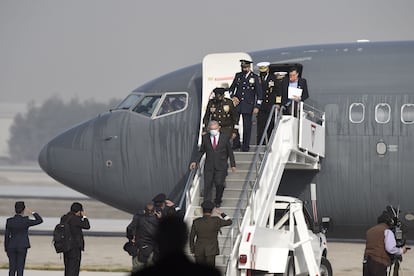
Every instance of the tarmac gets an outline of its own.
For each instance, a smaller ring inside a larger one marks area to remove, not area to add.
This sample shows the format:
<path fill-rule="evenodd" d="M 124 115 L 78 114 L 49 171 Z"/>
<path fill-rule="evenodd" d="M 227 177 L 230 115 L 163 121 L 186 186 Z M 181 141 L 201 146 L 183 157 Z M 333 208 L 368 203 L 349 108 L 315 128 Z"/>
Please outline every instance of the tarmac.
<path fill-rule="evenodd" d="M 97 275 L 122 276 L 128 275 L 131 268 L 131 258 L 127 253 L 123 251 L 122 246 L 126 242 L 126 238 L 120 237 L 101 237 L 85 236 L 86 247 L 82 257 L 81 272 L 80 276 L 93 276 Z M 60 255 L 55 253 L 49 236 L 30 236 L 32 248 L 28 251 L 25 274 L 27 276 L 37 276 L 44 275 L 46 276 L 63 275 L 63 260 Z M 362 259 L 365 243 L 356 243 L 328 242 L 328 259 L 331 263 L 333 270 L 333 275 L 338 276 L 358 276 L 362 275 Z M 405 276 L 414 275 L 414 252 L 409 251 L 403 257 L 403 261 L 401 264 L 400 276 Z M 0 254 L 0 275 L 7 275 L 7 266 L 8 262 L 6 254 Z"/>
<path fill-rule="evenodd" d="M 0 167 L 0 231 L 4 230 L 5 221 L 7 217 L 14 215 L 14 202 L 18 200 L 24 200 L 27 207 L 39 213 L 44 218 L 44 223 L 30 228 L 30 237 L 31 247 L 28 252 L 24 276 L 45 276 L 64 275 L 63 268 L 63 256 L 54 252 L 51 232 L 61 215 L 69 211 L 70 204 L 74 201 L 80 201 L 83 205 L 91 224 L 91 229 L 85 232 L 85 250 L 82 255 L 81 276 L 94 276 L 98 275 L 121 276 L 129 275 L 131 267 L 131 258 L 122 248 L 127 240 L 124 235 L 126 227 L 131 219 L 132 215 L 87 197 L 56 182 L 40 171 L 23 168 L 18 170 Z M 328 233 L 328 257 L 333 269 L 333 276 L 362 276 L 362 259 L 364 248 L 364 242 L 330 242 Z M 400 276 L 414 275 L 414 249 L 403 256 L 403 261 L 401 265 Z M 0 276 L 8 274 L 8 258 L 4 251 L 0 255 Z M 0 248 L 4 248 L 4 238 L 0 237 Z M 37 232 L 44 235 L 33 235 Z"/>

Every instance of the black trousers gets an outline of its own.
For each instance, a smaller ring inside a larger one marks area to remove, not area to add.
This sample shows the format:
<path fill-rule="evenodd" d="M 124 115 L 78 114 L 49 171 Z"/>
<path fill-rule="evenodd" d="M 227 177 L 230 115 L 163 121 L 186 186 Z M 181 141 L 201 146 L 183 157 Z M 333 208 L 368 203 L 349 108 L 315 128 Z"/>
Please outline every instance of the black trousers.
<path fill-rule="evenodd" d="M 251 134 L 252 124 L 252 114 L 250 113 L 243 113 L 239 115 L 241 115 L 243 120 L 243 143 L 241 147 L 242 151 L 247 151 L 249 150 Z M 240 137 L 238 133 L 233 143 L 233 147 L 239 147 L 241 143 L 240 142 Z"/>
<path fill-rule="evenodd" d="M 65 271 L 64 275 L 67 276 L 77 276 L 79 275 L 81 260 L 81 249 L 79 248 L 74 248 L 64 253 L 64 261 Z"/>
<path fill-rule="evenodd" d="M 222 200 L 222 196 L 224 191 L 225 185 L 225 179 L 227 175 L 227 171 L 225 170 L 215 170 L 211 171 L 204 171 L 204 201 L 211 201 L 212 199 L 212 189 L 214 184 L 216 191 L 216 196 L 214 202 L 214 203 L 219 204 L 221 204 Z"/>
<path fill-rule="evenodd" d="M 9 276 L 15 276 L 17 272 L 17 276 L 23 276 L 23 274 L 25 263 L 27 252 L 27 248 L 15 248 L 11 249 L 7 249 L 7 253 L 9 260 Z"/>
<path fill-rule="evenodd" d="M 363 276 L 387 276 L 387 266 L 386 266 L 383 264 L 375 261 L 371 258 L 368 256 L 366 260 L 363 265 Z"/>

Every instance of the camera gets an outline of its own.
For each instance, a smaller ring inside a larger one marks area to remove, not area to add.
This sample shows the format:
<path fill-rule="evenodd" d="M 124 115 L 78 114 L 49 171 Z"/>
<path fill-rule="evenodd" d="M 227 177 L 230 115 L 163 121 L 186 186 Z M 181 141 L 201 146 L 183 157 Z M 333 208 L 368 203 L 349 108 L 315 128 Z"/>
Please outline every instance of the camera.
<path fill-rule="evenodd" d="M 386 206 L 386 210 L 388 213 L 391 219 L 390 228 L 391 230 L 394 234 L 396 241 L 396 246 L 399 247 L 403 247 L 406 243 L 406 231 L 403 225 L 401 220 L 399 218 L 400 211 L 399 208 L 397 210 L 390 205 Z"/>

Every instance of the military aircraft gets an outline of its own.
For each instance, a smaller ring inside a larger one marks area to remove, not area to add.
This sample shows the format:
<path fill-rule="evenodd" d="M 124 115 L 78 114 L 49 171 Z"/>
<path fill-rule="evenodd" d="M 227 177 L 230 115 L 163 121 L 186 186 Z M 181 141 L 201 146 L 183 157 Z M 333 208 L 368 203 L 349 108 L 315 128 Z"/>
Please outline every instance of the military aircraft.
<path fill-rule="evenodd" d="M 293 65 L 299 66 L 301 75 L 308 80 L 310 98 L 305 102 L 326 112 L 326 151 L 319 172 L 311 171 L 285 170 L 279 192 L 307 199 L 308 189 L 298 189 L 295 195 L 295 187 L 307 186 L 312 182 L 317 183 L 318 205 L 320 214 L 331 218 L 333 226 L 327 236 L 333 238 L 364 238 L 365 230 L 376 223 L 376 219 L 386 205 L 399 206 L 403 215 L 414 209 L 412 198 L 414 194 L 414 95 L 412 67 L 414 63 L 414 41 L 375 42 L 315 45 L 266 50 L 249 53 L 254 62 L 270 61 L 272 71 L 282 70 Z M 120 209 L 133 213 L 159 192 L 166 193 L 170 199 L 177 201 L 181 197 L 188 174 L 188 166 L 198 143 L 202 97 L 202 64 L 200 63 L 170 73 L 148 82 L 134 90 L 115 108 L 67 130 L 49 142 L 40 152 L 39 163 L 43 170 L 56 180 L 80 192 Z M 414 223 L 406 221 L 407 227 L 413 227 Z"/>

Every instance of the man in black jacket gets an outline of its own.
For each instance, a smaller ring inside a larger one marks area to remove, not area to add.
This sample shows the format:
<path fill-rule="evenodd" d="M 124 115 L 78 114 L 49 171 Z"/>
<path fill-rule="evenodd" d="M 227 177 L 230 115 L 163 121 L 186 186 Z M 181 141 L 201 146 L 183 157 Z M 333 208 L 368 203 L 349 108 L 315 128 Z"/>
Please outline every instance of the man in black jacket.
<path fill-rule="evenodd" d="M 206 153 L 206 158 L 204 168 L 204 201 L 211 201 L 213 184 L 216 189 L 215 205 L 219 207 L 222 201 L 222 197 L 225 186 L 225 179 L 227 175 L 228 165 L 228 160 L 229 158 L 233 173 L 236 169 L 236 165 L 233 151 L 230 142 L 230 137 L 221 132 L 217 121 L 210 121 L 208 125 L 209 133 L 202 136 L 202 142 L 197 156 L 193 160 L 190 166 L 190 170 L 196 167 L 196 165 L 204 153 Z"/>
<path fill-rule="evenodd" d="M 77 276 L 79 275 L 81 260 L 81 253 L 84 249 L 84 239 L 82 229 L 90 229 L 90 225 L 85 212 L 82 205 L 78 202 L 74 202 L 71 206 L 70 212 L 69 212 L 61 217 L 61 222 L 65 222 L 69 225 L 71 236 L 71 249 L 68 251 L 63 253 L 64 257 L 65 272 L 64 276 Z"/>
<path fill-rule="evenodd" d="M 28 234 L 28 228 L 32 226 L 37 225 L 43 222 L 43 220 L 40 215 L 36 213 L 25 207 L 24 201 L 19 201 L 15 203 L 15 216 L 7 219 L 5 233 L 4 246 L 8 256 L 9 260 L 9 276 L 14 276 L 17 272 L 17 276 L 22 276 L 25 264 L 25 261 L 27 253 L 27 249 L 30 248 L 30 244 Z M 35 218 L 34 220 L 24 216 L 25 210 L 27 214 L 32 214 Z"/>
<path fill-rule="evenodd" d="M 147 266 L 152 264 L 157 257 L 157 246 L 155 242 L 155 235 L 158 224 L 159 218 L 161 218 L 161 212 L 155 210 L 154 204 L 148 203 L 145 208 L 145 210 L 138 213 L 134 215 L 133 219 L 127 227 L 127 237 L 135 246 L 137 250 L 136 254 L 133 255 L 132 262 L 132 271 L 136 271 L 141 269 Z"/>

